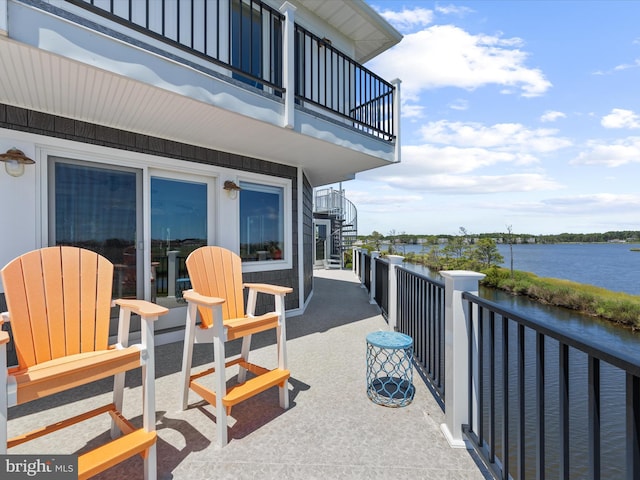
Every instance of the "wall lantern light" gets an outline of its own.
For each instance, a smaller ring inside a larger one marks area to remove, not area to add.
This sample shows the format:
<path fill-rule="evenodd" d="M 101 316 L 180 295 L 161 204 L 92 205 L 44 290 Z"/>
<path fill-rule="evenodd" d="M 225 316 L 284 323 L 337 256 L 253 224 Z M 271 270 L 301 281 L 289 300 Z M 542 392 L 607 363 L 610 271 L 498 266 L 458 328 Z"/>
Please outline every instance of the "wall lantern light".
<path fill-rule="evenodd" d="M 237 198 L 238 193 L 241 189 L 240 185 L 239 187 L 234 181 L 228 180 L 224 182 L 223 189 L 227 191 L 227 193 L 231 199 L 233 199 Z"/>
<path fill-rule="evenodd" d="M 0 154 L 0 161 L 5 162 L 5 169 L 8 174 L 14 177 L 19 177 L 23 175 L 25 170 L 24 165 L 29 164 L 34 164 L 35 161 L 26 156 L 22 151 L 14 147 L 6 151 L 6 153 Z"/>

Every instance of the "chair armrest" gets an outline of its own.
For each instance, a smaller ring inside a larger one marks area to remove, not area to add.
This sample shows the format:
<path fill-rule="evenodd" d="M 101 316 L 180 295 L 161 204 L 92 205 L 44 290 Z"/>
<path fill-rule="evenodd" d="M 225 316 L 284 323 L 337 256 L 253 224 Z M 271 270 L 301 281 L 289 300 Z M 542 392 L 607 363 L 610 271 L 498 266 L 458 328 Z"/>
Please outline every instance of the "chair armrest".
<path fill-rule="evenodd" d="M 0 331 L 0 345 L 2 345 L 7 344 L 10 340 L 9 333 L 6 331 Z"/>
<path fill-rule="evenodd" d="M 144 300 L 126 299 L 117 299 L 113 302 L 122 308 L 128 309 L 144 318 L 151 317 L 157 317 L 166 314 L 169 310 L 166 308 Z"/>
<path fill-rule="evenodd" d="M 286 294 L 293 292 L 293 288 L 267 284 L 255 283 L 245 283 L 244 287 L 261 293 L 277 295 Z"/>
<path fill-rule="evenodd" d="M 211 297 L 200 294 L 191 289 L 183 291 L 183 298 L 189 302 L 194 303 L 201 306 L 210 307 L 223 304 L 226 300 L 221 298 L 215 297 Z"/>

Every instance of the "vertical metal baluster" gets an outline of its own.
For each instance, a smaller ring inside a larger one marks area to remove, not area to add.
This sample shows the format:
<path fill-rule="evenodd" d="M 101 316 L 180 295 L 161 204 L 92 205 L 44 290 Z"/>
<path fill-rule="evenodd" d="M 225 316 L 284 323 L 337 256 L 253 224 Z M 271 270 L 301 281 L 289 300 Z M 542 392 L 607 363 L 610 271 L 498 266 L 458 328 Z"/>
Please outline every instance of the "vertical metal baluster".
<path fill-rule="evenodd" d="M 216 58 L 220 60 L 220 44 L 221 38 L 220 33 L 222 30 L 221 26 L 222 27 L 220 15 L 220 2 L 216 2 Z"/>
<path fill-rule="evenodd" d="M 478 377 L 478 432 L 477 432 L 479 446 L 484 449 L 484 366 L 484 309 L 478 305 Z"/>
<path fill-rule="evenodd" d="M 194 13 L 195 7 L 194 0 L 191 0 L 191 16 L 190 37 L 190 47 L 191 49 L 195 49 L 195 31 L 194 33 L 195 27 L 195 18 Z"/>
<path fill-rule="evenodd" d="M 495 356 L 495 312 L 490 310 L 489 315 L 489 367 L 490 371 L 489 380 L 490 397 L 489 426 L 490 435 L 489 444 L 489 460 L 491 463 L 495 463 L 495 411 L 496 406 L 495 393 L 495 365 L 496 361 Z"/>
<path fill-rule="evenodd" d="M 502 479 L 509 479 L 509 453 L 510 449 L 509 440 L 509 356 L 509 341 L 508 336 L 509 330 L 508 325 L 509 317 L 502 315 L 502 385 L 503 397 L 502 414 L 503 420 L 502 443 Z"/>
<path fill-rule="evenodd" d="M 628 372 L 626 375 L 626 475 L 626 480 L 637 480 L 640 476 L 640 378 Z"/>
<path fill-rule="evenodd" d="M 543 334 L 536 332 L 536 396 L 537 416 L 536 445 L 536 461 L 537 471 L 536 480 L 544 480 L 546 472 L 545 457 L 545 344 L 544 346 L 545 338 Z"/>
<path fill-rule="evenodd" d="M 518 435 L 517 458 L 517 471 L 519 480 L 525 480 L 526 465 L 525 416 L 526 415 L 525 408 L 525 329 L 522 324 L 518 324 L 518 362 L 517 366 L 518 372 L 517 376 L 518 400 Z"/>
<path fill-rule="evenodd" d="M 180 42 L 180 19 L 181 5 L 180 0 L 177 0 L 176 7 L 176 40 L 179 44 Z"/>
<path fill-rule="evenodd" d="M 166 19 L 166 5 L 165 0 L 162 0 L 161 20 L 162 24 L 161 29 L 162 35 L 164 38 L 166 31 L 165 25 Z"/>
<path fill-rule="evenodd" d="M 590 355 L 588 357 L 588 419 L 589 425 L 588 434 L 590 469 L 590 480 L 600 480 L 601 472 L 600 426 L 600 360 Z"/>
<path fill-rule="evenodd" d="M 471 431 L 473 431 L 474 419 L 473 410 L 473 396 L 474 374 L 473 346 L 474 344 L 474 318 L 473 314 L 474 310 L 474 304 L 468 300 L 466 302 L 466 306 L 468 313 L 468 340 L 468 373 L 469 371 L 468 380 L 468 425 Z M 477 437 L 478 432 L 475 432 Z"/>
<path fill-rule="evenodd" d="M 203 50 L 206 56 L 209 54 L 208 45 L 208 21 L 209 23 L 208 14 L 208 3 L 209 2 L 205 1 L 203 7 L 203 41 L 204 45 Z"/>
<path fill-rule="evenodd" d="M 560 447 L 560 478 L 569 479 L 570 468 L 569 447 L 570 438 L 569 437 L 569 350 L 567 344 L 559 343 L 559 417 L 560 435 L 559 439 Z"/>

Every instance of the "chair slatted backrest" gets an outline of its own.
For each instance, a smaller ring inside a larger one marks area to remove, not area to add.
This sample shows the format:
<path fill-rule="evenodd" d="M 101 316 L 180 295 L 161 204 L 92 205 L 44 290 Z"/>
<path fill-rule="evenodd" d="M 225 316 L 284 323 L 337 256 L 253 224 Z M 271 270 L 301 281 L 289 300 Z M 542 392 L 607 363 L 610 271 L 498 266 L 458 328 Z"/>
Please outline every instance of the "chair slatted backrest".
<path fill-rule="evenodd" d="M 242 269 L 242 263 L 240 257 L 227 249 L 215 246 L 205 246 L 197 249 L 188 256 L 186 264 L 193 289 L 199 294 L 214 297 L 222 298 L 226 300 L 222 307 L 223 319 L 243 318 L 245 316 L 243 290 Z M 199 309 L 203 326 L 211 326 L 213 322 L 210 309 Z"/>
<path fill-rule="evenodd" d="M 1 272 L 19 366 L 25 368 L 50 360 L 74 354 L 107 349 L 108 343 L 113 273 L 113 264 L 95 252 L 74 247 L 58 246 L 32 251 L 18 257 L 5 266 Z"/>

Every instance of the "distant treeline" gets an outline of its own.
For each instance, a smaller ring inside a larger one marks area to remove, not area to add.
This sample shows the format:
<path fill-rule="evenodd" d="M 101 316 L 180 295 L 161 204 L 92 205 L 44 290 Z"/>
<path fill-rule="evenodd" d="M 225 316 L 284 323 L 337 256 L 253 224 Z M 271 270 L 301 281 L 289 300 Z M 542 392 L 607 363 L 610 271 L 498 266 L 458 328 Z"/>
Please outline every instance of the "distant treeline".
<path fill-rule="evenodd" d="M 596 243 L 620 241 L 629 242 L 640 242 L 640 231 L 612 231 L 601 233 L 564 233 L 552 235 L 538 235 L 526 233 L 515 233 L 499 232 L 475 234 L 465 231 L 459 235 L 425 235 L 390 232 L 387 236 L 375 231 L 371 235 L 358 236 L 359 240 L 366 244 L 383 242 L 388 243 L 415 244 L 430 244 L 434 245 L 454 238 L 465 237 L 472 243 L 475 239 L 490 238 L 499 243 L 540 243 L 544 244 L 559 243 Z"/>

